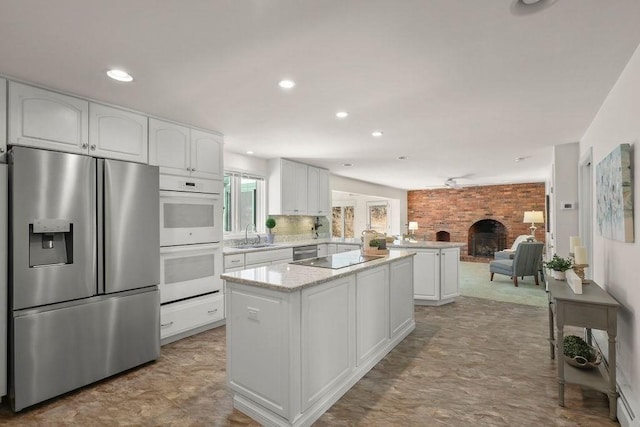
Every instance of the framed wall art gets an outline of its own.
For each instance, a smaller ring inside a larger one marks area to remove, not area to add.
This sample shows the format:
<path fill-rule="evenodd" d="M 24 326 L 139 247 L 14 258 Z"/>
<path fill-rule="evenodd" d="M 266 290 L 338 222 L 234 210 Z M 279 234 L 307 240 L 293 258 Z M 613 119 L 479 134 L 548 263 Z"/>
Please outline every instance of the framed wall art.
<path fill-rule="evenodd" d="M 621 144 L 597 164 L 596 171 L 596 218 L 599 231 L 602 236 L 609 239 L 627 242 L 634 242 L 633 205 L 633 179 L 632 148 L 630 144 Z"/>

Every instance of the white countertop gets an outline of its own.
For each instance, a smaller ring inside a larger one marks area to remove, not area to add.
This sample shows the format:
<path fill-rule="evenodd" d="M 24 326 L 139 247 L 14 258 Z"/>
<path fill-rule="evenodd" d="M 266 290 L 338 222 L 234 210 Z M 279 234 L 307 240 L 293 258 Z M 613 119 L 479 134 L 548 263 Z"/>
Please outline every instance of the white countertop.
<path fill-rule="evenodd" d="M 219 277 L 230 282 L 256 286 L 286 292 L 291 292 L 326 282 L 403 258 L 413 256 L 413 252 L 404 250 L 392 249 L 389 254 L 378 259 L 339 269 L 334 269 L 315 267 L 293 264 L 279 264 L 225 273 Z"/>
<path fill-rule="evenodd" d="M 404 248 L 427 249 L 441 249 L 450 248 L 463 247 L 467 245 L 467 243 L 457 242 L 426 241 L 401 241 L 397 240 L 392 244 L 387 244 L 387 248 Z"/>
<path fill-rule="evenodd" d="M 257 248 L 240 248 L 232 246 L 223 246 L 223 254 L 234 254 L 259 251 L 270 250 L 285 248 L 290 248 L 302 246 L 322 244 L 344 244 L 361 246 L 360 239 L 350 238 L 320 238 L 316 239 L 312 239 L 296 241 L 282 242 L 277 242 L 268 246 L 259 247 Z"/>

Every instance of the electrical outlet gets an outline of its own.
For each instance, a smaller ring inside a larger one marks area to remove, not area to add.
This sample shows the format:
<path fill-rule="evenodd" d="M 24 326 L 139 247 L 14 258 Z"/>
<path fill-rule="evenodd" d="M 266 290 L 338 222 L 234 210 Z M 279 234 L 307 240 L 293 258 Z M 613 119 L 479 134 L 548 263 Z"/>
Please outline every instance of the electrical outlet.
<path fill-rule="evenodd" d="M 252 320 L 258 320 L 258 314 L 260 310 L 256 308 L 248 307 L 248 318 Z"/>

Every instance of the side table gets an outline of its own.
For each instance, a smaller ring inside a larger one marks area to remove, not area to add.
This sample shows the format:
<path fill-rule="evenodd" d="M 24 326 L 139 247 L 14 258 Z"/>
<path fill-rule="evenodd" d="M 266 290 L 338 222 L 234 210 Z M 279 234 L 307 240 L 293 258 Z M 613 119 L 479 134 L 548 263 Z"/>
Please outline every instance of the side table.
<path fill-rule="evenodd" d="M 564 406 L 564 387 L 565 383 L 579 384 L 608 394 L 609 399 L 610 419 L 617 420 L 616 359 L 617 312 L 619 307 L 618 302 L 594 282 L 583 285 L 583 293 L 576 296 L 566 282 L 556 280 L 546 275 L 549 304 L 549 334 L 551 359 L 555 358 L 554 348 L 558 349 L 557 363 L 559 392 L 558 400 L 560 406 Z M 573 367 L 564 361 L 563 354 L 564 326 L 568 325 L 586 328 L 587 338 L 587 343 L 592 345 L 591 329 L 598 329 L 606 331 L 608 335 L 608 368 L 602 363 L 595 369 L 582 369 Z M 555 317 L 556 334 L 555 341 L 553 332 L 554 322 Z"/>

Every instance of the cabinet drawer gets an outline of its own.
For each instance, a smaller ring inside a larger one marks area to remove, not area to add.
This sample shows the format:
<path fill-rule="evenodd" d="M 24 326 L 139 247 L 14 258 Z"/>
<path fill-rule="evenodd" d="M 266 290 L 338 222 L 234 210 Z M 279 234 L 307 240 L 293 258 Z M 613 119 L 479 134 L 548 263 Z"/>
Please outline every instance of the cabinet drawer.
<path fill-rule="evenodd" d="M 160 331 L 162 339 L 208 324 L 224 319 L 224 297 L 222 293 L 215 293 L 217 294 L 203 296 L 161 306 L 161 324 Z"/>
<path fill-rule="evenodd" d="M 273 261 L 286 260 L 293 260 L 293 252 L 292 248 L 284 248 L 282 249 L 277 249 L 254 252 L 250 252 L 245 254 L 245 265 L 249 265 Z"/>
<path fill-rule="evenodd" d="M 336 247 L 336 252 L 339 253 L 343 252 L 347 252 L 360 249 L 360 245 L 354 244 L 353 245 L 349 244 L 337 244 Z"/>
<path fill-rule="evenodd" d="M 224 265 L 225 271 L 229 271 L 230 268 L 244 267 L 244 258 L 245 258 L 244 254 L 233 254 L 231 255 L 225 255 L 224 258 Z"/>

